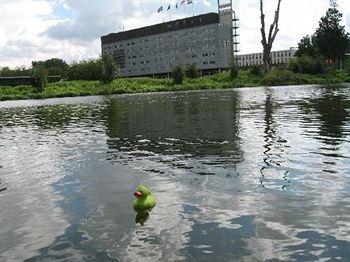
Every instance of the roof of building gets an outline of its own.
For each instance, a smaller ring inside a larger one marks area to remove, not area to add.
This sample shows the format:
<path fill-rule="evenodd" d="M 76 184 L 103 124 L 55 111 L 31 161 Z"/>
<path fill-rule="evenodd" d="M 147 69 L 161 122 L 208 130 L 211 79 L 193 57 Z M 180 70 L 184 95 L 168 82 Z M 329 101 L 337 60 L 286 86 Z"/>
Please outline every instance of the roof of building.
<path fill-rule="evenodd" d="M 156 34 L 164 33 L 177 30 L 206 25 L 210 24 L 219 23 L 219 13 L 208 13 L 202 15 L 191 17 L 173 21 L 149 26 L 135 29 L 133 30 L 125 31 L 117 33 L 112 33 L 108 35 L 101 37 L 101 41 L 102 45 L 109 44 L 115 42 L 132 39 L 139 37 L 143 37 Z"/>

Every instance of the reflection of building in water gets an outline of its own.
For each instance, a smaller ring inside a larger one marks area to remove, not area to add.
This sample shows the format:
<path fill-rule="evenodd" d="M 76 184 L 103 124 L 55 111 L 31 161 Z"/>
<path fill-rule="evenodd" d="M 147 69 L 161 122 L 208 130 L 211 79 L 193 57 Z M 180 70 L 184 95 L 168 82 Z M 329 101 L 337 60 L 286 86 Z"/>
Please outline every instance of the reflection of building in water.
<path fill-rule="evenodd" d="M 263 65 L 263 53 L 253 53 L 249 54 L 245 54 L 239 55 L 237 57 L 237 62 L 239 67 L 244 67 L 259 66 Z M 295 56 L 296 50 L 295 48 L 289 48 L 291 49 L 276 51 L 272 51 L 271 54 L 271 61 L 273 65 L 275 65 L 288 64 L 293 57 Z"/>
<path fill-rule="evenodd" d="M 124 148 L 135 147 L 139 150 L 146 150 L 157 153 L 178 154 L 206 155 L 229 156 L 233 154 L 239 158 L 241 157 L 241 151 L 239 147 L 239 130 L 238 123 L 239 119 L 238 108 L 239 100 L 237 93 L 229 92 L 227 100 L 217 101 L 216 92 L 212 93 L 195 93 L 183 95 L 176 95 L 176 97 L 168 97 L 164 94 L 154 97 L 156 95 L 135 97 L 131 99 L 113 100 L 107 109 L 108 118 L 107 123 L 107 135 L 111 138 L 118 138 L 120 139 L 107 142 L 115 147 Z M 142 141 L 142 139 L 147 139 L 147 141 Z M 217 94 L 221 97 L 223 94 Z M 142 136 L 141 140 L 138 136 Z"/>

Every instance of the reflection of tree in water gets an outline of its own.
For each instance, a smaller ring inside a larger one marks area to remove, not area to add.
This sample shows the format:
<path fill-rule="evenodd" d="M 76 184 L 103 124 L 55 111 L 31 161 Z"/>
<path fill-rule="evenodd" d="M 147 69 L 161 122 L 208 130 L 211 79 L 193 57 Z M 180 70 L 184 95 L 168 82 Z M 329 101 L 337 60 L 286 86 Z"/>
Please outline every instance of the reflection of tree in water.
<path fill-rule="evenodd" d="M 350 133 L 348 122 L 349 116 L 350 103 L 349 96 L 343 93 L 347 92 L 347 88 L 337 87 L 327 87 L 322 89 L 322 94 L 301 104 L 301 109 L 304 113 L 304 120 L 306 128 L 306 134 L 316 140 L 321 142 L 323 144 L 311 153 L 324 157 L 323 160 L 322 171 L 326 173 L 336 173 L 340 170 L 333 168 L 339 165 L 340 158 L 350 158 L 342 152 L 342 147 L 347 140 L 346 138 Z"/>
<path fill-rule="evenodd" d="M 132 162 L 136 159 L 147 159 L 169 164 L 176 168 L 193 168 L 187 164 L 189 159 L 194 159 L 207 161 L 202 158 L 210 158 L 209 165 L 234 165 L 242 160 L 242 154 L 239 143 L 238 130 L 238 107 L 239 99 L 236 93 L 230 93 L 229 97 L 219 101 L 222 97 L 220 93 L 198 93 L 149 95 L 119 98 L 112 100 L 107 109 L 107 131 L 109 152 L 108 156 L 110 160 L 125 163 Z"/>
<path fill-rule="evenodd" d="M 260 170 L 261 175 L 260 180 L 260 184 L 264 187 L 265 177 L 265 170 L 269 169 L 274 168 L 282 169 L 282 155 L 285 151 L 288 146 L 286 145 L 287 141 L 280 136 L 278 130 L 278 125 L 274 118 L 274 115 L 278 105 L 274 103 L 271 89 L 267 89 L 265 104 L 265 116 L 264 120 L 266 125 L 264 131 L 264 153 L 263 151 L 264 156 L 263 160 L 264 164 Z M 288 185 L 289 182 L 288 177 L 289 172 L 285 171 L 283 176 L 284 182 L 282 189 L 285 189 Z"/>
<path fill-rule="evenodd" d="M 46 129 L 48 129 L 58 127 L 63 127 L 69 125 L 70 122 L 73 116 L 73 111 L 70 107 L 64 106 L 52 106 L 50 107 L 40 107 L 36 109 L 34 113 L 36 120 L 36 124 L 40 127 Z"/>
<path fill-rule="evenodd" d="M 4 110 L 0 110 L 0 126 L 26 126 L 39 127 L 43 129 L 63 128 L 70 125 L 71 123 L 78 124 L 85 122 L 95 123 L 97 121 L 103 120 L 103 109 L 98 107 L 92 107 L 91 104 L 82 105 L 51 105 L 29 108 L 12 108 Z"/>
<path fill-rule="evenodd" d="M 306 115 L 311 111 L 318 112 L 316 117 L 319 121 L 318 130 L 319 137 L 314 137 L 321 141 L 326 145 L 337 146 L 343 142 L 342 138 L 349 134 L 349 130 L 346 130 L 347 121 L 349 117 L 348 111 L 350 107 L 350 101 L 342 92 L 342 88 L 333 88 L 329 87 L 324 89 L 325 91 L 322 96 L 312 99 L 308 100 L 307 103 L 302 103 L 302 109 Z M 309 122 L 314 121 L 314 119 L 307 119 Z M 314 125 L 316 126 L 316 122 Z"/>

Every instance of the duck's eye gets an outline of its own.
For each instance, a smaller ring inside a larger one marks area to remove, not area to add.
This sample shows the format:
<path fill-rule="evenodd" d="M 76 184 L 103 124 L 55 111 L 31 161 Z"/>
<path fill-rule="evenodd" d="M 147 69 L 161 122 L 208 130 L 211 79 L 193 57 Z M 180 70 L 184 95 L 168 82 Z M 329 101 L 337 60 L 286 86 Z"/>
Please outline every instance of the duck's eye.
<path fill-rule="evenodd" d="M 142 193 L 138 191 L 134 193 L 134 196 L 138 198 L 140 198 L 142 195 Z"/>

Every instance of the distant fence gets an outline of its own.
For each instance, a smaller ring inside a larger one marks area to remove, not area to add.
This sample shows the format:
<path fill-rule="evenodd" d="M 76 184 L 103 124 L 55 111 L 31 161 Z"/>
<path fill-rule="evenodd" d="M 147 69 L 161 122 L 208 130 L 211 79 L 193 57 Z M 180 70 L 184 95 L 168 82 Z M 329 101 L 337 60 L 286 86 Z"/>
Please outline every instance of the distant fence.
<path fill-rule="evenodd" d="M 29 85 L 33 85 L 34 81 L 34 80 L 32 77 L 28 76 L 18 76 L 14 77 L 0 77 L 0 86 L 10 86 Z M 49 76 L 48 78 L 48 82 L 50 83 L 54 82 L 58 82 L 63 78 L 60 76 Z"/>

